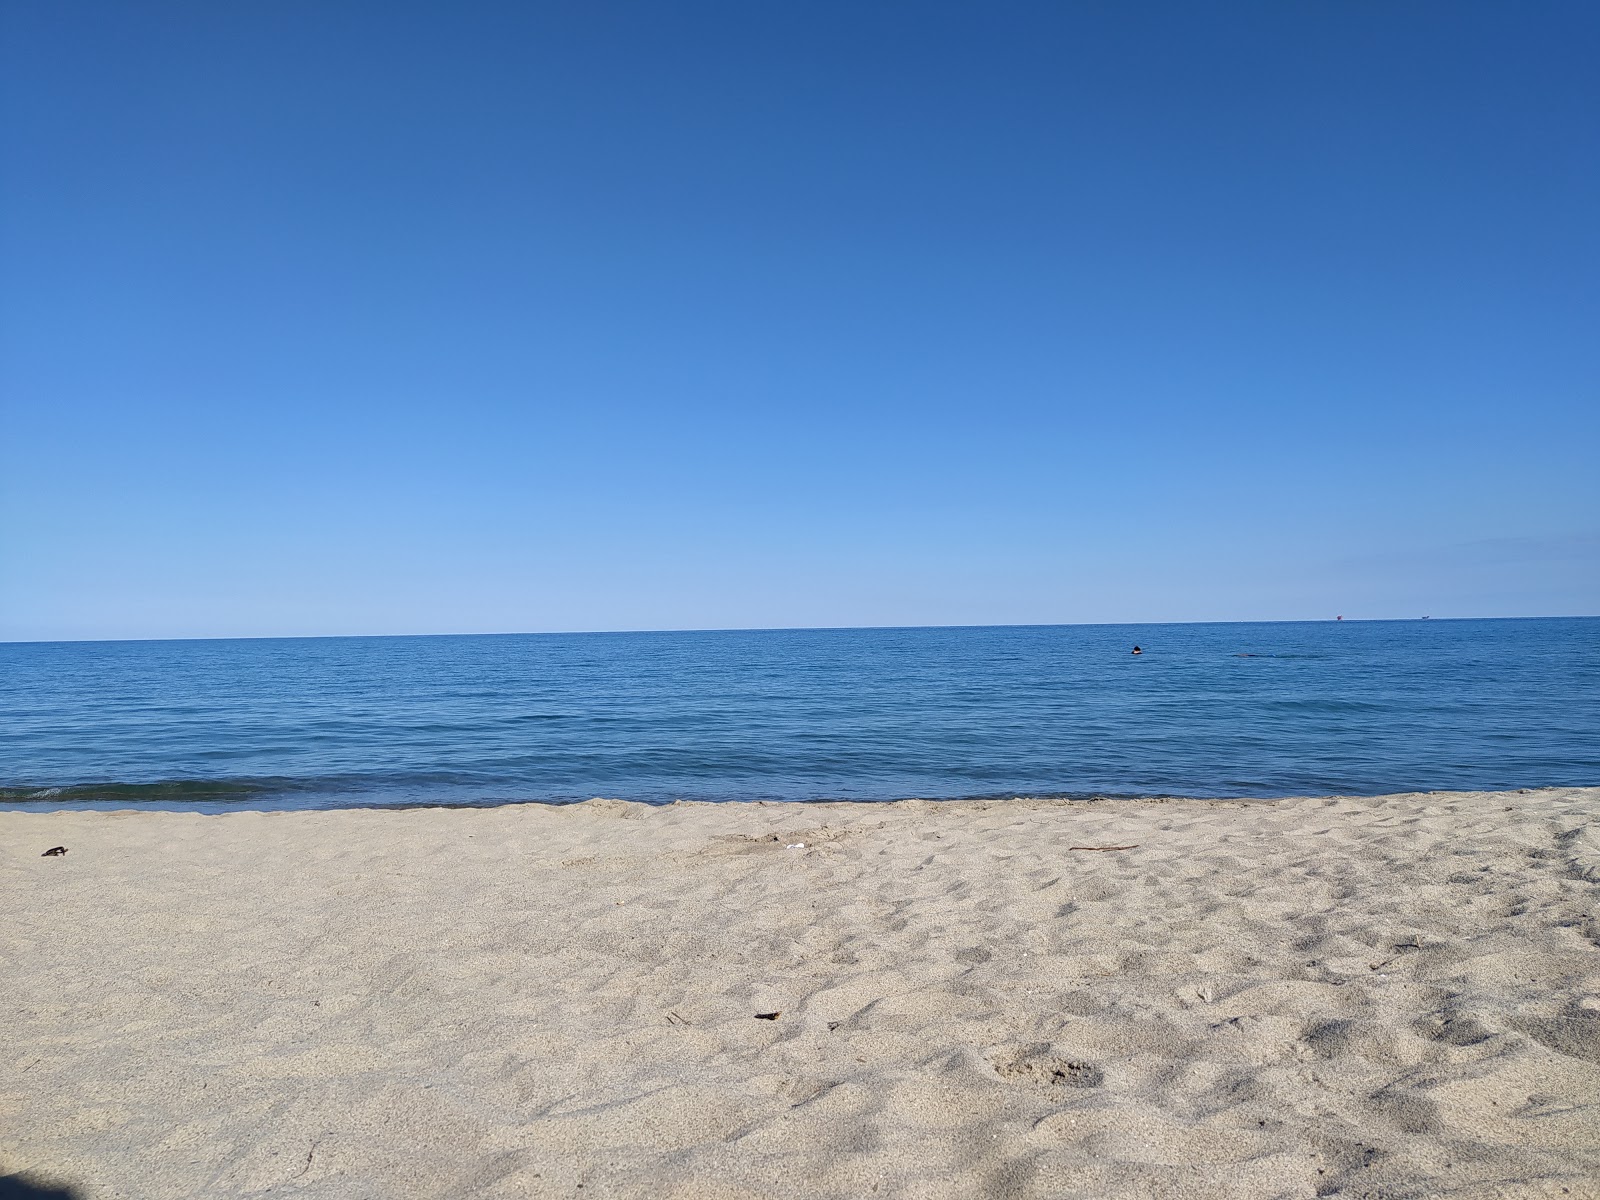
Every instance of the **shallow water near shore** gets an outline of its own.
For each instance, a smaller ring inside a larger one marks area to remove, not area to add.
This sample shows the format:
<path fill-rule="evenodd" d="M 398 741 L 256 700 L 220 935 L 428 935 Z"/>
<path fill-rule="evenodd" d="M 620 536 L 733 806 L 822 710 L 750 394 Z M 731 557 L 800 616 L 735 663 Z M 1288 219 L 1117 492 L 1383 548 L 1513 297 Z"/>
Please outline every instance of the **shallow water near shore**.
<path fill-rule="evenodd" d="M 1600 617 L 1498 620 L 880 629 L 0 644 L 0 807 L 301 808 L 567 802 L 603 795 L 636 800 L 873 800 L 1027 795 L 1256 797 L 1600 784 Z"/>

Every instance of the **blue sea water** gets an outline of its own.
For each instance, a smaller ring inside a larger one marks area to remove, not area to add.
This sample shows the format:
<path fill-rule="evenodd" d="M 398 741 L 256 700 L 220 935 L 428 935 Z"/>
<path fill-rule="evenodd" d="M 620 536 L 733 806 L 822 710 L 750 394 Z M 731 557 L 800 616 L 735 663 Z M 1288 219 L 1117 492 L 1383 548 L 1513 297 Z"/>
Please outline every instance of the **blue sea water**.
<path fill-rule="evenodd" d="M 1506 620 L 941 628 L 0 644 L 0 807 L 274 808 L 572 801 L 602 795 L 662 803 L 676 799 L 871 800 L 1028 795 L 1182 795 L 1239 797 L 1600 784 L 1600 618 Z"/>

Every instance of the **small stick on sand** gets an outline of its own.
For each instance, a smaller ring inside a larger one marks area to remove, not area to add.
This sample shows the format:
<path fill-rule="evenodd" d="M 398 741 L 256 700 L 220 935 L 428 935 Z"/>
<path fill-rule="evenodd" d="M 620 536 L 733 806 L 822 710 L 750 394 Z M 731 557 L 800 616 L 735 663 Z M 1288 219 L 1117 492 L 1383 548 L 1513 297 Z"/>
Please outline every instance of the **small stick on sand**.
<path fill-rule="evenodd" d="M 1113 851 L 1130 850 L 1138 847 L 1139 843 L 1129 845 L 1101 846 L 1071 846 L 1067 848 L 1070 851 Z"/>

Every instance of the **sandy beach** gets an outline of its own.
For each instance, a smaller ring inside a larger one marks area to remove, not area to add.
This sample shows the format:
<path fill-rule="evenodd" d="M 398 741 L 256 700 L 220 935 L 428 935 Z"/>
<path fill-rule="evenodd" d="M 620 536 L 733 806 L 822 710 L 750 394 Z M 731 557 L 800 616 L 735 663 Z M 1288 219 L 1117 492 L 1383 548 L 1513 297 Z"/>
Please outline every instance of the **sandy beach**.
<path fill-rule="evenodd" d="M 1541 1197 L 1600 1196 L 1600 788 L 1271 801 L 1000 801 L 876 805 L 678 804 L 208 815 L 169 813 L 0 813 L 0 992 L 6 1008 L 0 1079 L 0 1194 L 83 1197 L 921 1197 Z"/>

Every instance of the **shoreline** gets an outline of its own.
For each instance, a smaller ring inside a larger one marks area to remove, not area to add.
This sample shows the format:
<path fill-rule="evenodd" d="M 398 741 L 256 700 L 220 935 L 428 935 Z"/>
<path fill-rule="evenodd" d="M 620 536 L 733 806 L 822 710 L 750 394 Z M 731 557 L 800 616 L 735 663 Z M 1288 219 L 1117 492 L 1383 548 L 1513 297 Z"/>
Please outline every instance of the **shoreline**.
<path fill-rule="evenodd" d="M 0 993 L 9 997 L 11 1036 L 0 1060 L 0 1173 L 87 1199 L 173 1196 L 1100 1196 L 1245 1197 L 1334 1195 L 1592 1196 L 1600 1162 L 1600 787 L 1356 797 L 639 802 L 218 812 L 87 810 L 0 811 Z"/>
<path fill-rule="evenodd" d="M 69 800 L 0 798 L 0 817 L 8 813 L 42 815 L 77 813 L 116 814 L 191 814 L 212 816 L 235 814 L 305 814 L 343 812 L 482 811 L 523 808 L 568 808 L 597 803 L 630 804 L 647 810 L 699 805 L 708 807 L 781 806 L 805 809 L 829 806 L 866 808 L 895 805 L 1038 804 L 1081 805 L 1105 803 L 1266 804 L 1336 800 L 1378 800 L 1396 796 L 1423 797 L 1460 795 L 1513 796 L 1558 791 L 1600 790 L 1600 784 L 1541 784 L 1525 787 L 1466 789 L 1444 788 L 1373 792 L 1290 793 L 1244 796 L 1091 792 L 994 793 L 951 796 L 908 796 L 888 798 L 724 799 L 675 798 L 657 800 L 598 795 L 561 799 L 539 798 L 449 802 L 425 801 L 350 803 L 296 806 L 267 806 L 218 800 Z M 90 785 L 64 785 L 58 788 L 39 787 L 38 792 L 87 791 Z"/>

